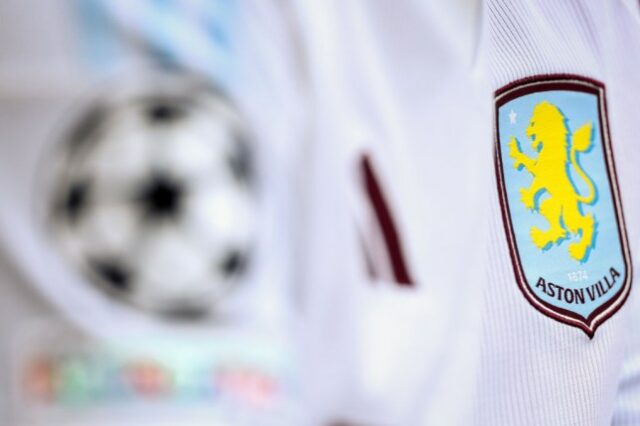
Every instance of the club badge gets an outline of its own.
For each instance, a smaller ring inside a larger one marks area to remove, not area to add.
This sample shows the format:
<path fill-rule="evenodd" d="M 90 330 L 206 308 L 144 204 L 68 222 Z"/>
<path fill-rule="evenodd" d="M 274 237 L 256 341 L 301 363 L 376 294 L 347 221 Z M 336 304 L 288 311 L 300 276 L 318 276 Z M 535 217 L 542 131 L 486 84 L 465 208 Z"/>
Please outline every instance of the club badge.
<path fill-rule="evenodd" d="M 540 312 L 563 323 L 580 328 L 591 338 L 599 326 L 623 305 L 631 286 L 631 264 L 608 126 L 604 84 L 582 77 L 561 75 L 522 80 L 499 90 L 496 95 L 496 159 L 497 177 L 504 222 L 517 282 L 527 300 Z"/>

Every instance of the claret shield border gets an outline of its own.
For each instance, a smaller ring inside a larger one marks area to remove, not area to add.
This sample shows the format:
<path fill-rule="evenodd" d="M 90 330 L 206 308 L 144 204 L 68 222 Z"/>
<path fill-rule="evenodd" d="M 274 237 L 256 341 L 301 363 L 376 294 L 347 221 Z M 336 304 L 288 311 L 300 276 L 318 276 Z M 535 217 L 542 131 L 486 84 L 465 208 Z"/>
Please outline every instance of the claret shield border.
<path fill-rule="evenodd" d="M 494 141 L 495 167 L 502 217 L 516 280 L 521 291 L 529 303 L 540 312 L 557 321 L 580 329 L 586 333 L 589 338 L 593 338 L 597 328 L 618 311 L 624 304 L 630 292 L 632 279 L 632 269 L 619 188 L 611 144 L 604 84 L 596 80 L 571 74 L 557 74 L 530 77 L 516 81 L 501 88 L 495 92 L 494 129 Z M 615 295 L 585 318 L 574 312 L 557 307 L 539 298 L 531 289 L 523 270 L 515 236 L 509 205 L 507 198 L 501 152 L 499 128 L 499 107 L 512 100 L 529 94 L 554 90 L 565 90 L 582 92 L 597 95 L 601 137 L 607 172 L 617 221 L 617 225 L 625 267 L 625 281 Z"/>

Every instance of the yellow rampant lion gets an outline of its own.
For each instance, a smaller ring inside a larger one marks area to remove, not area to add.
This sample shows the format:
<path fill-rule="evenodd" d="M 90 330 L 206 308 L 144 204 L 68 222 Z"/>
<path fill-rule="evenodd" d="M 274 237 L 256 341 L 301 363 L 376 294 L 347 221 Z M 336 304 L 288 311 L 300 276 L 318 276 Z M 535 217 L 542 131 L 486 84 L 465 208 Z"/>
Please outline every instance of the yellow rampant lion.
<path fill-rule="evenodd" d="M 522 152 L 518 140 L 512 136 L 509 142 L 509 156 L 514 159 L 514 166 L 518 171 L 523 167 L 534 176 L 530 187 L 520 189 L 522 203 L 530 210 L 536 209 L 538 196 L 546 192 L 550 196 L 540 201 L 538 212 L 549 222 L 549 229 L 543 230 L 537 227 L 531 227 L 530 234 L 534 245 L 539 249 L 543 250 L 555 244 L 559 245 L 563 239 L 575 234 L 581 238 L 570 244 L 568 250 L 571 257 L 580 262 L 585 260 L 595 241 L 595 219 L 592 213 L 585 215 L 581 212 L 581 204 L 594 204 L 596 191 L 593 183 L 580 166 L 576 157 L 578 152 L 584 152 L 590 150 L 593 127 L 592 122 L 587 122 L 571 134 L 566 124 L 565 117 L 556 106 L 546 101 L 542 101 L 535 106 L 530 122 L 526 130 L 526 135 L 532 142 L 532 148 L 539 153 L 537 158 L 531 158 Z M 586 183 L 589 189 L 589 197 L 578 194 L 569 177 L 569 161 L 579 175 Z"/>

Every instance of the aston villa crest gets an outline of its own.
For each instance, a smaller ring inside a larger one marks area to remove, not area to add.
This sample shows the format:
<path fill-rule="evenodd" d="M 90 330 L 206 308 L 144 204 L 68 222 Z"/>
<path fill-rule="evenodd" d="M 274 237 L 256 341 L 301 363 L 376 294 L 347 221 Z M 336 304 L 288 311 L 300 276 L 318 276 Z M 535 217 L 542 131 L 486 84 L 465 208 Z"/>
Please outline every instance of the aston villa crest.
<path fill-rule="evenodd" d="M 592 338 L 597 327 L 618 310 L 626 300 L 631 286 L 631 265 L 608 127 L 604 84 L 581 77 L 561 75 L 522 80 L 499 90 L 496 95 L 496 161 L 500 200 L 517 282 L 527 300 L 539 311 L 556 320 L 581 329 Z"/>

